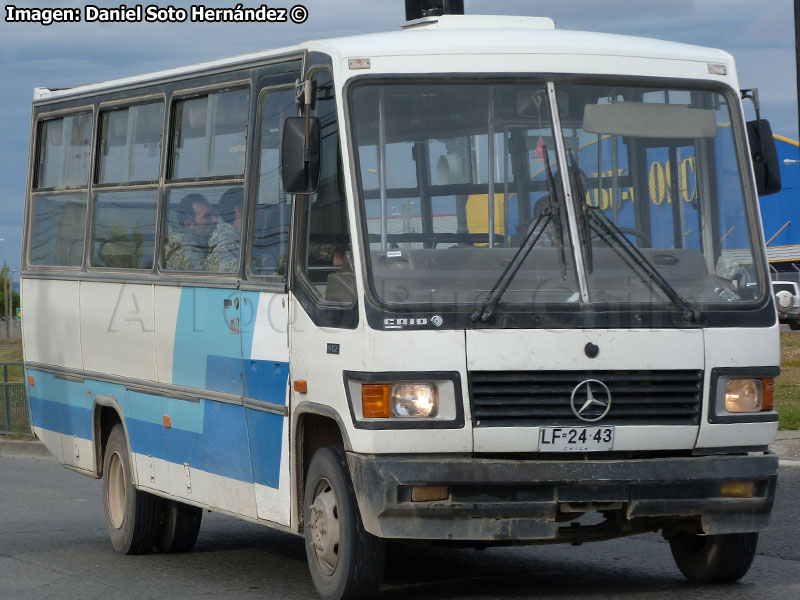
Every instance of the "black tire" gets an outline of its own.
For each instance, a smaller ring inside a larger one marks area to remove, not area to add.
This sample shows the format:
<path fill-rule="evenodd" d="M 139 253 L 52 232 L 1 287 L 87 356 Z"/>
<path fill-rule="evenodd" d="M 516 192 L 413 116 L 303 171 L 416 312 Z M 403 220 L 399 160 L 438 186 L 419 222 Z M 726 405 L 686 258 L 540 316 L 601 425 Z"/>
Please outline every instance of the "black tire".
<path fill-rule="evenodd" d="M 155 542 L 156 548 L 163 553 L 180 553 L 190 551 L 195 545 L 199 532 L 203 513 L 203 509 L 172 500 L 162 500 L 157 538 Z"/>
<path fill-rule="evenodd" d="M 736 534 L 703 536 L 688 534 L 678 534 L 669 540 L 672 553 L 675 561 L 682 574 L 690 581 L 696 583 L 722 583 L 738 581 L 747 573 L 753 561 L 757 547 L 758 533 L 742 533 Z"/>
<path fill-rule="evenodd" d="M 304 499 L 305 547 L 312 579 L 319 595 L 324 600 L 336 600 L 370 598 L 376 593 L 382 581 L 385 559 L 384 541 L 364 531 L 344 453 L 340 448 L 328 447 L 317 450 L 312 459 L 306 477 Z"/>
<path fill-rule="evenodd" d="M 794 322 L 794 321 L 789 323 L 789 326 L 791 330 L 796 330 L 800 329 L 800 322 Z"/>
<path fill-rule="evenodd" d="M 110 433 L 104 452 L 103 473 L 104 477 L 103 494 L 106 521 L 112 545 L 120 554 L 145 554 L 153 549 L 160 502 L 159 498 L 148 493 L 136 490 L 132 482 L 132 465 L 129 454 L 124 430 L 121 424 L 116 424 Z"/>

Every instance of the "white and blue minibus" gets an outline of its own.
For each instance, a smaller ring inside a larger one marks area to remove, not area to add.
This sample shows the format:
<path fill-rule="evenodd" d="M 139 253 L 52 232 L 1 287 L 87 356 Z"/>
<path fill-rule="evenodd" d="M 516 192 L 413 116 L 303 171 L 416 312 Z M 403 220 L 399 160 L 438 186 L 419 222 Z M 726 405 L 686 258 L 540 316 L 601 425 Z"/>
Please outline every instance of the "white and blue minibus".
<path fill-rule="evenodd" d="M 775 437 L 774 378 L 779 372 L 778 322 L 770 288 L 757 196 L 779 189 L 765 121 L 746 125 L 733 58 L 723 51 L 631 37 L 558 30 L 548 18 L 477 16 L 420 9 L 396 32 L 319 41 L 154 74 L 59 90 L 34 90 L 22 279 L 26 379 L 34 432 L 65 467 L 102 481 L 105 512 L 113 549 L 125 554 L 190 551 L 206 509 L 304 536 L 311 576 L 322 599 L 356 598 L 374 594 L 382 581 L 385 540 L 402 539 L 472 546 L 599 541 L 642 532 L 662 532 L 683 575 L 695 582 L 735 581 L 747 573 L 773 502 L 779 461 L 767 448 Z"/>

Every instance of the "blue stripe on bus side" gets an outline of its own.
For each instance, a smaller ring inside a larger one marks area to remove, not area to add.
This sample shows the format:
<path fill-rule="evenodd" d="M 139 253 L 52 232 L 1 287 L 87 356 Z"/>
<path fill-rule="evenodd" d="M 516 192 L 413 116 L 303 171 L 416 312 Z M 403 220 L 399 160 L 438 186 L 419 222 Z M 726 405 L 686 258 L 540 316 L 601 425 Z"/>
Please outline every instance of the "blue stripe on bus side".
<path fill-rule="evenodd" d="M 286 406 L 289 371 L 289 362 L 258 360 L 252 360 L 252 349 L 259 304 L 263 294 L 256 292 L 242 291 L 241 295 L 242 301 L 241 327 L 244 387 L 246 397 Z M 248 409 L 247 417 L 252 470 L 255 483 L 277 489 L 280 485 L 280 471 L 283 440 L 284 416 Z"/>
<path fill-rule="evenodd" d="M 259 411 L 247 410 L 242 406 L 206 400 L 193 402 L 127 391 L 122 386 L 86 379 L 83 384 L 56 379 L 50 373 L 28 370 L 35 377 L 36 385 L 30 388 L 31 419 L 36 427 L 62 434 L 92 440 L 92 398 L 99 392 L 116 398 L 127 415 L 125 419 L 132 451 L 178 464 L 189 463 L 192 467 L 218 475 L 246 482 L 278 487 L 281 454 L 283 417 Z M 166 429 L 162 423 L 162 414 L 170 414 L 172 427 Z M 251 427 L 250 436 L 247 430 L 247 419 Z"/>
<path fill-rule="evenodd" d="M 247 359 L 245 363 L 245 379 L 246 397 L 264 401 L 279 405 L 286 405 L 288 379 L 289 375 L 289 364 L 284 362 L 276 362 Z"/>
<path fill-rule="evenodd" d="M 256 410 L 248 409 L 247 414 L 250 437 L 250 450 L 252 457 L 252 470 L 255 483 L 278 489 L 280 482 L 280 470 L 283 436 L 283 426 L 285 417 L 274 414 Z"/>
<path fill-rule="evenodd" d="M 35 427 L 82 438 L 92 440 L 92 433 L 91 410 L 85 408 L 30 395 L 31 419 Z"/>
<path fill-rule="evenodd" d="M 241 395 L 243 388 L 240 368 L 232 374 L 230 370 L 225 371 L 226 378 L 209 372 L 209 358 L 241 360 L 242 348 L 240 335 L 231 329 L 230 319 L 238 317 L 239 292 L 235 290 L 207 288 L 185 288 L 181 291 L 173 351 L 172 384 Z M 214 387 L 208 389 L 209 374 Z"/>

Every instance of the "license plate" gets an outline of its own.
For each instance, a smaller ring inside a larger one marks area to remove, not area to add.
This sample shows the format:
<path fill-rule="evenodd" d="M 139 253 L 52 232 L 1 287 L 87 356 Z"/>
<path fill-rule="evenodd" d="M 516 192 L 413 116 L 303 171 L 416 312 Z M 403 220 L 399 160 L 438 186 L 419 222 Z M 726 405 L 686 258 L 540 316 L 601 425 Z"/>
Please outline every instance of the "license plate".
<path fill-rule="evenodd" d="M 539 448 L 540 452 L 582 452 L 609 451 L 613 448 L 614 427 L 541 427 L 540 431 Z"/>

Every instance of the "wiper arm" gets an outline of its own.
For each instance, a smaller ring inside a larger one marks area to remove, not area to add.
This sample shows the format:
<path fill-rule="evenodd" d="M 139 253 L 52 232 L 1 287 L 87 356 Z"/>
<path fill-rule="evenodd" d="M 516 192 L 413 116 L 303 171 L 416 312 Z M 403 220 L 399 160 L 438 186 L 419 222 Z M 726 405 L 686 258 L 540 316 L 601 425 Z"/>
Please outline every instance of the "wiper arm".
<path fill-rule="evenodd" d="M 479 308 L 471 315 L 470 319 L 473 323 L 478 321 L 485 322 L 491 317 L 499 301 L 531 251 L 553 220 L 552 207 L 548 207 L 530 224 L 522 245 L 517 250 L 487 295 Z"/>
<path fill-rule="evenodd" d="M 573 151 L 569 149 L 568 153 L 569 161 L 568 167 L 571 186 L 575 193 L 574 203 L 576 216 L 578 220 L 581 252 L 583 253 L 585 265 L 589 273 L 593 273 L 593 251 L 590 237 L 590 230 L 588 216 L 588 207 L 585 200 L 586 196 L 586 191 L 578 171 L 577 163 Z"/>
<path fill-rule="evenodd" d="M 542 145 L 547 177 L 547 184 L 550 201 L 548 207 L 530 224 L 522 245 L 518 249 L 485 298 L 482 304 L 470 317 L 471 322 L 486 322 L 492 315 L 498 303 L 514 278 L 532 249 L 552 222 L 555 228 L 555 243 L 561 266 L 562 278 L 566 278 L 566 264 L 563 244 L 560 208 L 555 185 L 552 174 L 546 145 Z"/>
<path fill-rule="evenodd" d="M 698 322 L 702 315 L 668 282 L 658 270 L 647 258 L 625 235 L 599 208 L 588 208 L 588 218 L 596 224 L 600 237 L 608 244 L 608 237 L 616 241 L 618 245 L 637 266 L 660 288 L 673 304 L 681 310 L 686 321 Z"/>
<path fill-rule="evenodd" d="M 557 190 L 552 174 L 550 164 L 547 147 L 543 144 L 543 158 L 545 163 L 546 177 L 550 202 L 550 210 L 555 230 L 554 241 L 558 256 L 562 275 L 562 279 L 566 279 L 566 264 L 563 241 L 563 233 L 560 206 L 561 204 L 558 197 Z"/>

